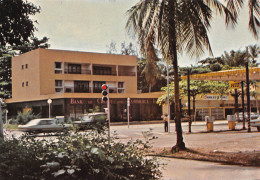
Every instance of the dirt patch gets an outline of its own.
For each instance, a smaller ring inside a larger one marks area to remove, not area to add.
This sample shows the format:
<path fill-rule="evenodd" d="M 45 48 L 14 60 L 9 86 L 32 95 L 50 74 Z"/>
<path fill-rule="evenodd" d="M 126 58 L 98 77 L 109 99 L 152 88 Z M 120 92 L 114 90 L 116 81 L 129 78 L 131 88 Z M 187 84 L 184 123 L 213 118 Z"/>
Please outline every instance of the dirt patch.
<path fill-rule="evenodd" d="M 180 151 L 173 153 L 171 153 L 171 149 L 169 148 L 170 149 L 157 150 L 155 154 L 158 156 L 167 157 L 196 160 L 205 161 L 217 162 L 219 163 L 233 165 L 254 166 L 260 166 L 260 153 L 259 151 L 247 152 L 232 152 L 212 151 L 207 151 L 199 149 L 189 149 Z"/>

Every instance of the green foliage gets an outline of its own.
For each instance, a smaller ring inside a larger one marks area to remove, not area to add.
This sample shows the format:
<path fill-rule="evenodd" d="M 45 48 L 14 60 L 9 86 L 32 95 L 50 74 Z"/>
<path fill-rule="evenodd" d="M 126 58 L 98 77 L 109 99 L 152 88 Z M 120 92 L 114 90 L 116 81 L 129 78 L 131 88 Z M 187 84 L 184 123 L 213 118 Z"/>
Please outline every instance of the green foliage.
<path fill-rule="evenodd" d="M 89 132 L 80 134 L 76 133 L 64 134 L 57 137 L 55 141 L 42 139 L 36 139 L 33 137 L 28 137 L 24 136 L 19 139 L 12 139 L 0 142 L 0 176 L 4 179 L 88 179 L 158 179 L 160 176 L 159 165 L 156 159 L 144 157 L 149 151 L 150 146 L 148 144 L 138 140 L 134 142 L 129 142 L 125 144 L 118 142 L 113 139 L 109 140 L 104 131 L 98 134 L 96 131 L 87 131 Z"/>
<path fill-rule="evenodd" d="M 190 83 L 190 94 L 194 99 L 197 95 L 202 94 L 212 93 L 220 95 L 228 94 L 229 85 L 227 82 L 211 81 L 207 81 L 191 80 Z M 187 96 L 188 92 L 187 85 L 187 80 L 183 80 L 179 82 L 180 94 L 181 97 Z M 165 91 L 165 94 L 158 98 L 157 103 L 157 104 L 161 105 L 167 101 L 167 87 L 164 87 L 161 89 Z M 173 102 L 174 100 L 174 83 L 171 83 L 169 86 L 169 96 L 170 102 Z"/>
<path fill-rule="evenodd" d="M 18 113 L 18 114 L 15 120 L 13 120 L 15 121 L 10 123 L 14 124 L 25 124 L 30 121 L 30 120 L 39 118 L 40 116 L 39 114 L 35 115 L 35 113 L 34 115 L 32 111 L 27 111 L 29 112 L 23 112 L 25 113 L 19 112 Z"/>
<path fill-rule="evenodd" d="M 29 37 L 33 36 L 33 32 L 37 29 L 34 26 L 34 20 L 30 19 L 32 16 L 40 12 L 40 8 L 29 2 L 21 0 L 1 0 L 0 3 L 0 13 L 1 11 L 0 20 L 1 27 L 0 30 L 0 46 L 4 46 L 7 44 L 14 45 L 18 45 L 23 44 L 24 41 L 28 41 Z"/>

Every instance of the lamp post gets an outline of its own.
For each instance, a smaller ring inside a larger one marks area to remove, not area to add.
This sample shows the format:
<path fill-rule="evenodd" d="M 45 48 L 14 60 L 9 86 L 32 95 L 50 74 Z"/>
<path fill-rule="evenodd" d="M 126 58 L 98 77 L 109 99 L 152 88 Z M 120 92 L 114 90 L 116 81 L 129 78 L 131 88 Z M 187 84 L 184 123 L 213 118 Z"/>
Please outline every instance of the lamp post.
<path fill-rule="evenodd" d="M 50 106 L 52 102 L 52 100 L 50 99 L 48 99 L 47 102 L 49 105 L 49 117 L 50 119 L 51 115 L 50 109 L 51 111 Z"/>

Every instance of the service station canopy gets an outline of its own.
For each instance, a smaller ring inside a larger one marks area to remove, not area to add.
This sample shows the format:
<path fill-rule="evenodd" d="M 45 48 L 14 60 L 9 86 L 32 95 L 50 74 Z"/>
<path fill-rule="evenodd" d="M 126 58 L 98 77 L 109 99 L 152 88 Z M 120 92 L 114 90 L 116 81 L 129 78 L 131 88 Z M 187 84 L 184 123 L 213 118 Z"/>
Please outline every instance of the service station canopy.
<path fill-rule="evenodd" d="M 221 81 L 246 81 L 246 70 L 245 68 L 243 69 L 239 69 L 229 70 L 214 72 L 200 74 L 196 74 L 190 75 L 190 80 L 202 80 Z M 249 68 L 249 79 L 252 80 L 260 80 L 260 68 L 256 67 L 257 68 Z M 187 79 L 187 76 L 182 76 L 181 79 Z"/>

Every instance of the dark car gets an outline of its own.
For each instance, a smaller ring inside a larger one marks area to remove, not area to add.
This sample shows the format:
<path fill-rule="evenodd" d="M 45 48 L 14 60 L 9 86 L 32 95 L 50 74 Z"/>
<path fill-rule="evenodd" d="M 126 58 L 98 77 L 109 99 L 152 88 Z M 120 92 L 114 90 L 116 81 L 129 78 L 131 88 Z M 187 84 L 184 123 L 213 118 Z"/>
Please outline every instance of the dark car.
<path fill-rule="evenodd" d="M 73 126 L 79 129 L 85 129 L 91 127 L 89 126 L 97 125 L 101 124 L 102 125 L 106 123 L 107 121 L 107 114 L 103 112 L 95 112 L 97 113 L 93 113 L 85 114 L 81 117 L 79 121 L 75 121 L 73 122 Z"/>

